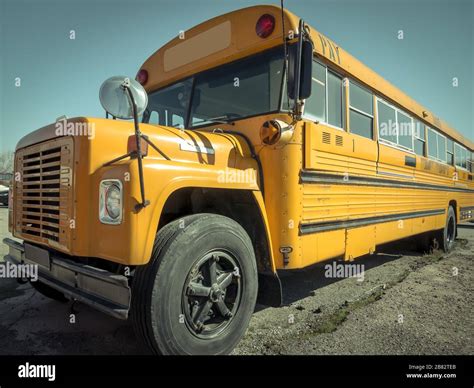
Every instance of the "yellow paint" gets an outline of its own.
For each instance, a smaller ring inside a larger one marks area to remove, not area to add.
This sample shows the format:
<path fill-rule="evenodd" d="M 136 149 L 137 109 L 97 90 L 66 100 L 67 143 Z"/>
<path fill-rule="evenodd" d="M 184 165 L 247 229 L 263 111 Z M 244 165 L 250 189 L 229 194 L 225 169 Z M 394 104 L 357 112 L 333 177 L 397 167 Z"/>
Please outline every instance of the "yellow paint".
<path fill-rule="evenodd" d="M 359 177 L 367 177 L 424 183 L 474 189 L 472 174 L 417 156 L 416 168 L 405 166 L 405 152 L 321 123 L 302 121 L 296 125 L 293 138 L 286 146 L 264 146 L 259 137 L 260 128 L 266 120 L 275 119 L 290 122 L 290 117 L 282 113 L 260 116 L 236 121 L 235 125 L 219 124 L 195 131 L 144 124 L 140 128 L 171 160 L 166 160 L 150 147 L 144 162 L 145 194 L 151 205 L 139 211 L 134 210 L 140 198 L 136 160 L 127 159 L 105 167 L 105 163 L 127 152 L 127 138 L 134 133 L 132 122 L 91 118 L 78 118 L 69 121 L 85 122 L 95 125 L 95 138 L 74 137 L 74 184 L 73 213 L 69 215 L 76 223 L 70 248 L 62 251 L 77 256 L 96 257 L 127 265 L 140 265 L 148 262 L 164 204 L 172 193 L 182 188 L 195 187 L 251 191 L 260 212 L 252 216 L 262 218 L 265 225 L 273 270 L 301 268 L 337 256 L 350 259 L 372 252 L 379 244 L 427 231 L 442 228 L 445 222 L 445 214 L 404 220 L 402 227 L 395 221 L 356 228 L 344 229 L 301 235 L 300 224 L 330 222 L 434 209 L 447 209 L 450 201 L 455 201 L 458 218 L 460 206 L 474 206 L 474 193 L 384 187 L 338 183 L 300 183 L 301 170 L 345 176 L 350 180 Z M 281 45 L 282 29 L 279 7 L 257 6 L 216 17 L 185 32 L 186 39 L 196 39 L 210 29 L 230 23 L 231 27 L 230 45 L 219 41 L 215 50 L 202 57 L 193 51 L 193 61 L 179 62 L 174 54 L 182 41 L 177 37 L 158 50 L 140 67 L 149 71 L 149 80 L 145 88 L 150 92 L 201 71 Z M 315 54 L 327 64 L 342 74 L 358 81 L 389 101 L 403 108 L 427 124 L 444 132 L 472 150 L 473 144 L 343 50 L 311 27 L 311 36 L 315 45 Z M 108 178 L 120 179 L 124 186 L 124 216 L 121 225 L 102 225 L 98 219 L 99 182 Z M 241 137 L 220 132 L 228 130 L 239 132 L 248 137 L 261 161 L 264 182 L 223 182 L 218 179 L 223 170 L 233 172 L 252 172 L 258 177 L 258 167 L 247 144 Z M 255 23 L 263 13 L 273 14 L 277 26 L 270 38 L 262 39 L 255 35 Z M 22 138 L 17 148 L 22 149 L 38 142 L 55 138 L 53 124 Z M 214 150 L 213 154 L 185 151 L 180 148 L 181 143 L 210 147 Z M 296 31 L 300 19 L 285 10 L 285 29 Z M 280 247 L 292 246 L 289 263 L 285 267 Z M 453 181 L 452 176 L 457 170 L 460 179 Z M 346 124 L 350 118 L 345 110 Z M 163 62 L 168 54 L 168 66 Z M 22 239 L 21 232 L 14 235 Z"/>

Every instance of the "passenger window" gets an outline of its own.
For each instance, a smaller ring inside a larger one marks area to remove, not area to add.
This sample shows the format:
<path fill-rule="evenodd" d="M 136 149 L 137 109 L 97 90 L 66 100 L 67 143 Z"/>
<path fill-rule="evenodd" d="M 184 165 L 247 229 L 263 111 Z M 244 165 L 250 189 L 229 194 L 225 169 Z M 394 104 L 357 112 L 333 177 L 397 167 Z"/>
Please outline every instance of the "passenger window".
<path fill-rule="evenodd" d="M 387 141 L 411 150 L 413 150 L 415 146 L 420 154 L 423 155 L 424 143 L 424 129 L 420 130 L 421 123 L 415 121 L 408 115 L 402 111 L 396 108 L 391 106 L 383 100 L 378 99 L 377 103 L 378 123 L 379 139 Z M 414 139 L 415 126 L 418 127 L 418 132 L 420 137 L 417 142 Z"/>
<path fill-rule="evenodd" d="M 351 132 L 362 136 L 371 139 L 373 138 L 372 121 L 373 119 L 357 112 L 351 110 L 350 113 Z"/>
<path fill-rule="evenodd" d="M 343 122 L 343 116 L 344 112 L 343 107 L 343 83 L 341 78 L 331 72 L 328 72 L 327 76 L 327 80 L 328 108 L 328 123 L 337 127 L 342 128 L 344 127 Z"/>
<path fill-rule="evenodd" d="M 424 124 L 416 120 L 414 120 L 414 151 L 417 155 L 424 156 L 425 154 L 425 128 Z"/>
<path fill-rule="evenodd" d="M 305 113 L 314 118 L 322 121 L 326 121 L 326 67 L 322 65 L 318 62 L 313 62 L 312 73 L 312 94 L 310 98 L 306 100 L 305 107 Z"/>
<path fill-rule="evenodd" d="M 359 86 L 351 82 L 350 85 L 350 106 L 368 114 L 373 115 L 372 94 Z"/>
<path fill-rule="evenodd" d="M 313 82 L 312 87 L 312 96 L 306 100 L 304 113 L 307 117 L 324 122 L 339 128 L 344 128 L 344 124 L 345 104 L 343 92 L 343 81 L 341 77 L 330 71 L 325 66 L 314 60 L 312 78 Z"/>
<path fill-rule="evenodd" d="M 377 105 L 378 113 L 378 125 L 379 137 L 390 142 L 397 143 L 396 120 L 396 116 L 395 109 L 391 107 L 383 102 L 379 100 Z"/>
<path fill-rule="evenodd" d="M 428 134 L 428 156 L 432 158 L 443 162 L 447 162 L 447 150 L 446 137 L 437 132 L 430 128 L 429 127 Z"/>
<path fill-rule="evenodd" d="M 439 134 L 438 135 L 438 158 L 443 161 L 446 162 L 446 138 Z"/>
<path fill-rule="evenodd" d="M 447 163 L 451 165 L 454 165 L 454 144 L 452 140 L 451 139 L 447 139 L 446 142 L 447 142 L 446 157 Z"/>
<path fill-rule="evenodd" d="M 350 110 L 349 116 L 350 122 L 350 128 L 351 132 L 371 139 L 373 138 L 373 109 L 372 105 L 373 97 L 372 93 L 367 91 L 355 84 L 351 82 L 349 94 L 350 102 L 349 106 Z"/>
<path fill-rule="evenodd" d="M 437 133 L 430 128 L 428 130 L 428 155 L 429 157 L 437 159 L 438 152 L 437 145 Z"/>
<path fill-rule="evenodd" d="M 413 125 L 412 120 L 410 117 L 399 111 L 398 110 L 397 117 L 398 139 L 398 144 L 411 150 L 413 150 Z"/>

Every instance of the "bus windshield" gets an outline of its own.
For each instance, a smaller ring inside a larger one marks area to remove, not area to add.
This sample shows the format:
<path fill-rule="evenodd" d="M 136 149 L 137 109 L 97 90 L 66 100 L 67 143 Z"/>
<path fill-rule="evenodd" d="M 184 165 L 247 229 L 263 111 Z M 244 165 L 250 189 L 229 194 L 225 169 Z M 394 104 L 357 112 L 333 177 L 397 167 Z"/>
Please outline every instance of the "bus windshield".
<path fill-rule="evenodd" d="M 171 126 L 179 128 L 191 128 L 205 125 L 215 122 L 228 121 L 281 110 L 280 109 L 284 69 L 283 50 L 278 48 L 203 72 L 150 94 L 148 107 L 143 116 L 143 122 Z"/>

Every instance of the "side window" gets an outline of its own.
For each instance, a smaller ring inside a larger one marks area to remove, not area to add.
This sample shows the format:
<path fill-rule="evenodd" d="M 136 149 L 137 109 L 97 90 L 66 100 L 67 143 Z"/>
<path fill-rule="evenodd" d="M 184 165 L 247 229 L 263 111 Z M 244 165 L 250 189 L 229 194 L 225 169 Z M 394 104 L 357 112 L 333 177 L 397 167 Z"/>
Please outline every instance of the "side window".
<path fill-rule="evenodd" d="M 305 107 L 305 114 L 315 118 L 322 121 L 326 121 L 326 67 L 319 63 L 320 62 L 313 61 L 312 74 L 312 94 L 310 98 L 306 100 Z"/>
<path fill-rule="evenodd" d="M 462 158 L 462 167 L 467 169 L 467 151 L 464 147 L 463 149 Z"/>
<path fill-rule="evenodd" d="M 446 152 L 446 138 L 443 136 L 439 134 L 438 135 L 438 159 L 442 161 L 446 162 L 446 157 L 447 153 Z"/>
<path fill-rule="evenodd" d="M 430 128 L 428 128 L 428 156 L 432 158 L 437 159 L 438 152 L 437 147 L 437 135 L 435 131 Z"/>
<path fill-rule="evenodd" d="M 332 72 L 328 71 L 327 76 L 327 100 L 328 110 L 327 115 L 328 119 L 328 123 L 335 126 L 340 128 L 344 128 L 344 105 L 343 86 L 343 82 L 341 78 Z"/>
<path fill-rule="evenodd" d="M 413 150 L 413 125 L 411 117 L 408 116 L 400 111 L 397 111 L 397 118 L 398 140 L 398 144 L 411 150 Z"/>
<path fill-rule="evenodd" d="M 424 156 L 425 154 L 425 128 L 424 124 L 416 120 L 414 120 L 414 150 L 417 155 Z"/>
<path fill-rule="evenodd" d="M 447 142 L 446 157 L 447 163 L 451 165 L 454 165 L 454 144 L 452 140 L 451 139 L 447 139 L 446 142 Z"/>
<path fill-rule="evenodd" d="M 378 129 L 380 138 L 397 144 L 396 114 L 395 109 L 391 107 L 382 101 L 380 99 L 377 104 L 378 116 Z"/>
<path fill-rule="evenodd" d="M 448 161 L 447 160 L 447 140 L 445 136 L 441 134 L 430 128 L 428 130 L 428 156 L 433 159 L 444 162 Z"/>
<path fill-rule="evenodd" d="M 304 112 L 306 116 L 322 121 L 339 128 L 344 128 L 344 112 L 345 110 L 343 90 L 343 81 L 341 77 L 327 69 L 327 67 L 316 61 L 313 62 L 312 78 L 313 82 L 312 87 L 313 92 L 311 97 L 307 99 Z"/>
<path fill-rule="evenodd" d="M 373 95 L 369 92 L 352 82 L 351 81 L 349 91 L 349 97 L 350 101 L 349 106 L 349 114 L 350 128 L 351 132 L 371 139 L 373 138 Z"/>
<path fill-rule="evenodd" d="M 413 137 L 414 133 L 414 123 L 411 117 L 400 110 L 391 106 L 382 100 L 378 99 L 377 103 L 378 123 L 379 139 L 387 141 L 408 149 L 413 150 L 414 145 L 414 141 Z M 423 152 L 424 133 L 421 145 L 421 152 Z"/>
<path fill-rule="evenodd" d="M 467 169 L 468 165 L 468 160 L 467 162 L 468 156 L 468 152 L 466 148 L 462 146 L 457 143 L 455 143 L 455 162 L 456 166 L 461 167 Z"/>

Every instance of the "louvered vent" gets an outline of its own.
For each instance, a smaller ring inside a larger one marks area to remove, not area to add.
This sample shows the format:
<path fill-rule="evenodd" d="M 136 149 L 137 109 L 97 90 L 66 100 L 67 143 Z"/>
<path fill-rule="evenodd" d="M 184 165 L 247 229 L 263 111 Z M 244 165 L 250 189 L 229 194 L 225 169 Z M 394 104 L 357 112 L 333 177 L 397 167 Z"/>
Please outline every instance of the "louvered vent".
<path fill-rule="evenodd" d="M 336 146 L 343 146 L 343 137 L 339 135 L 336 135 Z"/>
<path fill-rule="evenodd" d="M 322 132 L 322 142 L 326 144 L 330 144 L 331 142 L 331 137 L 330 133 L 326 132 Z"/>

